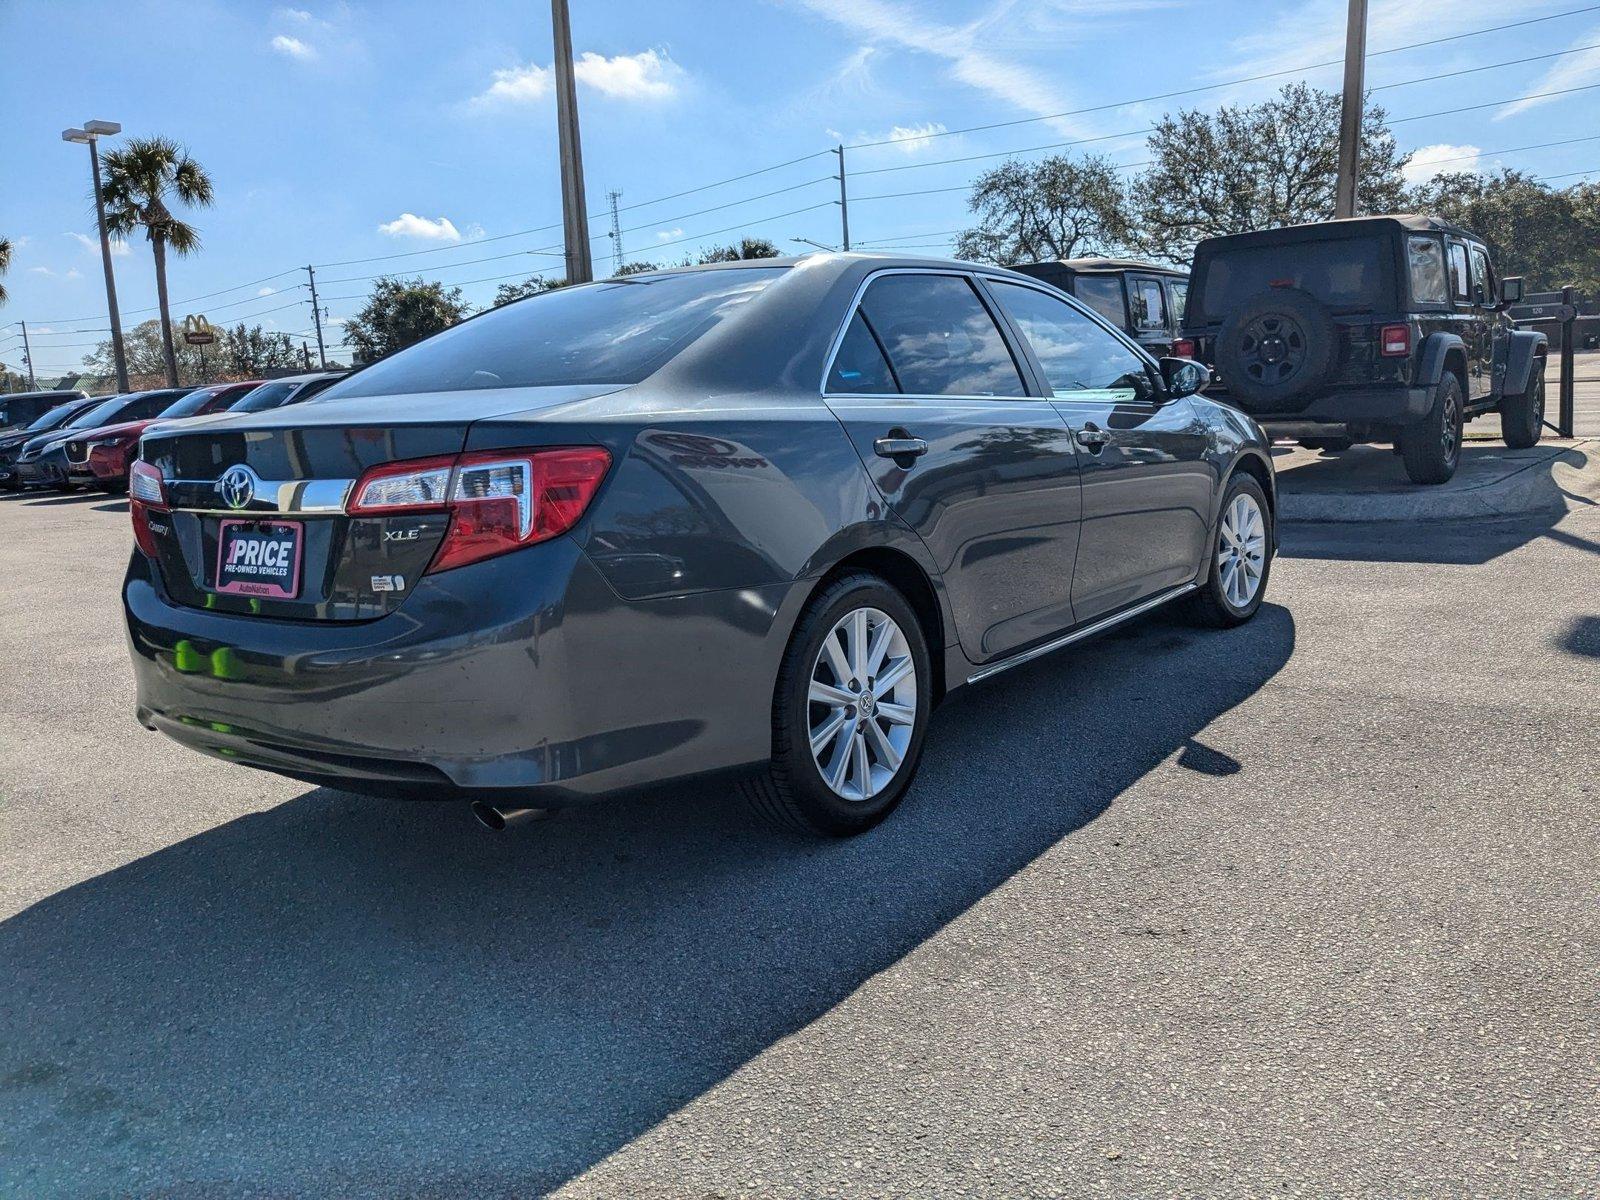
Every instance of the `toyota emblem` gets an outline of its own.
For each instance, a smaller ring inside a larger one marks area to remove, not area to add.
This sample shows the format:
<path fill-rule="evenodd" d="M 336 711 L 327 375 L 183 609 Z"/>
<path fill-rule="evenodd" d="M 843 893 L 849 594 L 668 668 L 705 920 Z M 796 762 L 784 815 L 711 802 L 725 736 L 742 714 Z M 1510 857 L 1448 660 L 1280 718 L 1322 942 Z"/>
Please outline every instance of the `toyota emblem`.
<path fill-rule="evenodd" d="M 216 488 L 225 504 L 231 509 L 242 509 L 248 506 L 254 498 L 258 479 L 254 472 L 246 465 L 240 464 L 228 469 L 217 482 Z"/>

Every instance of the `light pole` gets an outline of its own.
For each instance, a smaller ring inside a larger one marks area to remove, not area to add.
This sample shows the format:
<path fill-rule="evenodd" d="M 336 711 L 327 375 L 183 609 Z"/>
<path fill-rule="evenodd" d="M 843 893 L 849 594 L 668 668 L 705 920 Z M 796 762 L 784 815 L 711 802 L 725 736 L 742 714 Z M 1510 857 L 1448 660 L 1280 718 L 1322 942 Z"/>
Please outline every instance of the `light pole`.
<path fill-rule="evenodd" d="M 802 237 L 794 237 L 789 240 L 799 243 L 807 244 L 828 252 L 836 252 L 836 247 L 821 242 L 810 238 Z"/>
<path fill-rule="evenodd" d="M 588 228 L 571 43 L 570 22 L 567 0 L 552 0 L 552 17 L 560 163 L 562 188 L 566 269 L 566 283 L 571 284 L 588 283 L 594 279 Z"/>
<path fill-rule="evenodd" d="M 62 132 L 63 141 L 87 144 L 90 151 L 92 180 L 108 305 L 118 393 L 126 393 L 130 391 L 109 238 L 106 225 L 97 147 L 98 137 L 115 135 L 121 132 L 121 124 L 105 121 L 86 121 L 82 128 L 70 128 Z"/>

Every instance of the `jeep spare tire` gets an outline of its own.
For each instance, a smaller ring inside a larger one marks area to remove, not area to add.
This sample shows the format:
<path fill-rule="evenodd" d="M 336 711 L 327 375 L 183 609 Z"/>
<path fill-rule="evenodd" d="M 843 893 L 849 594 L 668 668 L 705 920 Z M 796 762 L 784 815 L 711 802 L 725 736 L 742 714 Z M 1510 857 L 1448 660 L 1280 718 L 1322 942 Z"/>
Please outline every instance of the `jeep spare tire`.
<path fill-rule="evenodd" d="M 1326 383 L 1336 364 L 1337 330 L 1330 311 L 1305 290 L 1274 287 L 1247 299 L 1225 319 L 1216 345 L 1215 366 L 1229 393 L 1253 411 L 1276 411 Z"/>

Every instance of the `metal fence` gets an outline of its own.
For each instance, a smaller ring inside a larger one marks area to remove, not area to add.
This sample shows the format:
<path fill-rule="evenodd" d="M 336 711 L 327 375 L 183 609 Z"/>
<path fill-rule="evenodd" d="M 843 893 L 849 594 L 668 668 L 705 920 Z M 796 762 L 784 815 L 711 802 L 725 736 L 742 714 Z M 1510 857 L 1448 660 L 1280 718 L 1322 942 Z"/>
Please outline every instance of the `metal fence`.
<path fill-rule="evenodd" d="M 1557 413 L 1555 422 L 1546 421 L 1545 425 L 1563 439 L 1574 437 L 1576 417 L 1575 392 L 1577 380 L 1575 355 L 1578 349 L 1600 347 L 1600 302 L 1589 301 L 1574 287 L 1565 287 L 1560 292 L 1529 295 L 1523 303 L 1512 307 L 1509 314 L 1518 325 L 1545 333 L 1556 368 Z"/>

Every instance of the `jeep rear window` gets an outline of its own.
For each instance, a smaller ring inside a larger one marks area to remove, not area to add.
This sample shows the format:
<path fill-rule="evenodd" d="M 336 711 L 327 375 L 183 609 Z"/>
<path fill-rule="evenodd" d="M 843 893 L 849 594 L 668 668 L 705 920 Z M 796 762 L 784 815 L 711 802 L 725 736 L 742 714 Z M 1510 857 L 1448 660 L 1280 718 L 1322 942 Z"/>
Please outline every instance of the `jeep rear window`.
<path fill-rule="evenodd" d="M 1274 286 L 1302 289 L 1332 309 L 1372 308 L 1382 301 L 1384 288 L 1383 243 L 1378 237 L 1349 237 L 1332 240 L 1285 243 L 1218 250 L 1208 261 L 1195 306 L 1207 321 L 1220 321 L 1248 299 Z"/>

